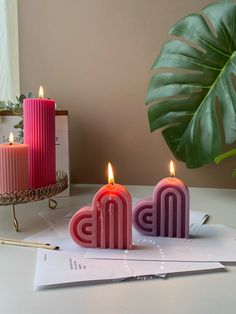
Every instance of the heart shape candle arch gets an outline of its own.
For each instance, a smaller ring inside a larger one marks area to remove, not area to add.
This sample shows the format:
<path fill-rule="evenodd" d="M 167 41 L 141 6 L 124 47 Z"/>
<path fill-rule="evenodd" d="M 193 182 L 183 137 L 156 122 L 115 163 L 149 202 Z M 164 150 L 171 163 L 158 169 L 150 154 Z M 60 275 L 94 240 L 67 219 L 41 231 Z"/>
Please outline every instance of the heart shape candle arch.
<path fill-rule="evenodd" d="M 96 194 L 93 200 L 91 207 L 84 207 L 75 213 L 71 219 L 69 225 L 69 229 L 72 239 L 79 245 L 84 247 L 120 249 L 129 249 L 132 245 L 132 202 L 130 194 L 124 186 L 115 183 L 114 180 L 111 165 L 108 165 L 109 179 L 109 183 L 100 189 Z"/>
<path fill-rule="evenodd" d="M 189 191 L 185 184 L 180 180 L 174 177 L 175 175 L 173 161 L 170 164 L 170 177 L 162 179 L 156 186 L 154 190 L 152 199 L 144 199 L 137 203 L 133 213 L 133 220 L 135 228 L 142 234 L 148 236 L 161 236 L 166 237 L 189 238 Z"/>

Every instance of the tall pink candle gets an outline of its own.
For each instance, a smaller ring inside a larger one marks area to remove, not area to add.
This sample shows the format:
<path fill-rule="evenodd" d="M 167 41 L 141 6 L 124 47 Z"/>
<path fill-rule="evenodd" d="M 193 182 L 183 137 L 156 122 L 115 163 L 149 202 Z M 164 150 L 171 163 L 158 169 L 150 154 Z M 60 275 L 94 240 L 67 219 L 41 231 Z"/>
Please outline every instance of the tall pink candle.
<path fill-rule="evenodd" d="M 24 144 L 19 144 L 13 143 L 13 138 L 10 144 L 0 144 L 0 194 L 8 193 L 18 191 L 22 191 L 28 189 L 29 185 L 28 184 L 28 145 Z"/>
<path fill-rule="evenodd" d="M 114 181 L 109 181 L 112 182 L 102 187 L 96 194 L 92 203 L 92 207 L 85 207 L 76 212 L 69 223 L 69 229 L 72 239 L 79 245 L 84 247 L 120 249 L 130 249 L 132 245 L 132 202 L 130 194 L 124 186 L 114 183 Z"/>
<path fill-rule="evenodd" d="M 54 184 L 56 180 L 56 167 L 55 144 L 55 102 L 56 101 L 42 98 L 24 99 L 23 107 L 24 113 L 24 143 L 28 144 L 29 148 L 29 183 L 31 188 L 37 188 L 49 185 Z"/>
<path fill-rule="evenodd" d="M 189 191 L 185 184 L 180 180 L 174 177 L 174 170 L 172 167 L 172 173 L 171 177 L 162 179 L 156 186 L 154 190 L 152 199 L 144 199 L 139 202 L 134 209 L 133 218 L 134 226 L 141 234 L 149 236 L 175 237 L 180 238 L 189 238 Z"/>

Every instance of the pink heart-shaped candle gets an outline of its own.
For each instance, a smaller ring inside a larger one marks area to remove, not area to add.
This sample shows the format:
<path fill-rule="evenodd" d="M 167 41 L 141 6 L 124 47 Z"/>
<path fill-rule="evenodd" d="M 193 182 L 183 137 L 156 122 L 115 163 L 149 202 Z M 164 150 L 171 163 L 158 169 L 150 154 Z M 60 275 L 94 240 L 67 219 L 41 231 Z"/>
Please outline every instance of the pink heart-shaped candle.
<path fill-rule="evenodd" d="M 127 189 L 123 186 L 113 182 L 112 184 L 107 184 L 98 191 L 94 197 L 91 207 L 86 207 L 82 208 L 75 213 L 71 219 L 69 225 L 69 229 L 72 239 L 78 244 L 83 247 L 94 248 L 128 249 L 130 249 L 132 245 L 132 199 Z"/>

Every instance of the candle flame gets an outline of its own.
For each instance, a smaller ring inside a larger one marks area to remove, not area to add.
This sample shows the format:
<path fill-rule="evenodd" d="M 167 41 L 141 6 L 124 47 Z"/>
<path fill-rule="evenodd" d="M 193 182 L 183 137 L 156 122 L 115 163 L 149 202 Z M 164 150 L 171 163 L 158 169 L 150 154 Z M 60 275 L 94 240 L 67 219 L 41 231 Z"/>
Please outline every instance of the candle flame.
<path fill-rule="evenodd" d="M 170 172 L 170 176 L 173 177 L 175 176 L 175 167 L 173 162 L 171 159 L 169 167 Z"/>
<path fill-rule="evenodd" d="M 112 167 L 110 162 L 108 162 L 108 183 L 112 185 L 115 183 L 113 173 Z"/>
<path fill-rule="evenodd" d="M 9 136 L 9 141 L 10 145 L 12 145 L 14 141 L 14 137 L 12 131 Z"/>
<path fill-rule="evenodd" d="M 44 93 L 43 88 L 44 87 L 40 86 L 39 91 L 39 97 L 40 99 L 44 98 Z"/>

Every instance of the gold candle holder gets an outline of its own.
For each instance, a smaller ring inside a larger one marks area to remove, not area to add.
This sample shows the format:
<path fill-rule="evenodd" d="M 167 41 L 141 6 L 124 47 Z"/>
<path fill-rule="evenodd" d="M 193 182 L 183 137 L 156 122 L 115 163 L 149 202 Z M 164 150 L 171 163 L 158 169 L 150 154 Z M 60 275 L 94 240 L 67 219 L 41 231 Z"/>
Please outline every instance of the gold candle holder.
<path fill-rule="evenodd" d="M 56 175 L 56 183 L 51 185 L 35 189 L 29 189 L 22 191 L 17 191 L 9 193 L 0 194 L 0 206 L 7 206 L 12 205 L 13 220 L 13 224 L 15 231 L 19 231 L 19 225 L 16 216 L 15 207 L 19 204 L 23 204 L 48 199 L 48 205 L 50 209 L 54 209 L 57 207 L 57 203 L 52 197 L 60 193 L 65 190 L 68 186 L 68 178 L 67 174 L 63 171 L 57 170 Z"/>

